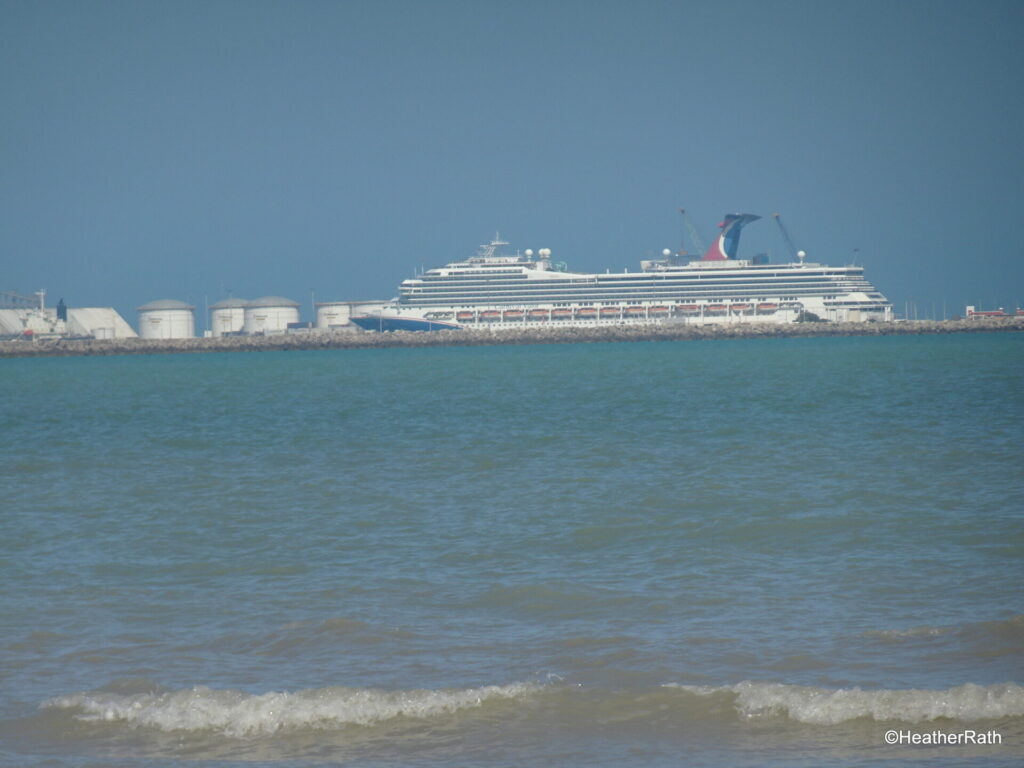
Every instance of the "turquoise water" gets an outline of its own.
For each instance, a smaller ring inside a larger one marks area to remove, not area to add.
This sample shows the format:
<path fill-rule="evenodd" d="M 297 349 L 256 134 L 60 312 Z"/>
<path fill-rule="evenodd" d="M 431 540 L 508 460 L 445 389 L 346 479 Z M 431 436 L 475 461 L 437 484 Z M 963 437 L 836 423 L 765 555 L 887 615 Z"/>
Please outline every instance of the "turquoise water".
<path fill-rule="evenodd" d="M 1024 753 L 1024 334 L 719 341 L 0 360 L 0 595 L 0 765 L 617 765 L 1018 765 Z M 886 746 L 887 732 L 1000 733 L 997 745 Z"/>

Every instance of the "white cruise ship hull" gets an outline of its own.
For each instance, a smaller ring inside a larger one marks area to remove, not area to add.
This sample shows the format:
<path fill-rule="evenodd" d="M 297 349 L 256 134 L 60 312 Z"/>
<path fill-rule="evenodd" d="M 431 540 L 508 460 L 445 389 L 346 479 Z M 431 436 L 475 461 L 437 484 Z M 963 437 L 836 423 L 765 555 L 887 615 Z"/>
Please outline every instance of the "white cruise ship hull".
<path fill-rule="evenodd" d="M 366 330 L 382 331 L 403 330 L 444 330 L 448 329 L 497 330 L 531 327 L 596 327 L 614 325 L 673 324 L 790 323 L 805 319 L 818 319 L 839 322 L 888 321 L 892 319 L 891 307 L 872 306 L 872 300 L 848 295 L 844 300 L 861 306 L 831 307 L 819 301 L 767 301 L 754 304 L 738 302 L 729 303 L 701 302 L 672 306 L 649 302 L 617 307 L 603 306 L 595 313 L 590 306 L 566 306 L 562 301 L 559 305 L 510 307 L 506 305 L 491 305 L 472 310 L 458 309 L 454 306 L 434 308 L 426 312 L 416 307 L 389 306 L 387 315 L 369 315 L 351 318 L 353 322 Z M 446 318 L 457 318 L 455 323 Z"/>
<path fill-rule="evenodd" d="M 643 262 L 639 272 L 593 274 L 570 272 L 550 261 L 550 252 L 503 255 L 496 251 L 507 243 L 496 240 L 482 247 L 478 256 L 430 270 L 401 284 L 399 300 L 375 313 L 351 319 L 366 330 L 439 330 L 443 329 L 496 330 L 551 326 L 556 327 L 661 324 L 789 323 L 804 320 L 844 322 L 891 321 L 892 305 L 865 278 L 859 266 L 832 267 L 803 261 L 780 265 L 734 259 L 740 228 L 758 217 L 747 214 L 727 215 L 721 235 L 704 259 L 679 266 L 669 259 Z"/>

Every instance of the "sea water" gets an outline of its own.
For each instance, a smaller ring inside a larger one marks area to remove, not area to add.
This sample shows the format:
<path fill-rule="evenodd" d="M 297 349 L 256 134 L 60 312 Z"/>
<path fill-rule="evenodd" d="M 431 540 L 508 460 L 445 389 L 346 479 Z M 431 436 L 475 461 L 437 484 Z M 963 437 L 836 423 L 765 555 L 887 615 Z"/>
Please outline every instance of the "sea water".
<path fill-rule="evenodd" d="M 0 360 L 0 764 L 7 766 L 291 766 L 321 764 L 435 766 L 1019 765 L 1024 757 L 1024 334 L 778 339 Z"/>

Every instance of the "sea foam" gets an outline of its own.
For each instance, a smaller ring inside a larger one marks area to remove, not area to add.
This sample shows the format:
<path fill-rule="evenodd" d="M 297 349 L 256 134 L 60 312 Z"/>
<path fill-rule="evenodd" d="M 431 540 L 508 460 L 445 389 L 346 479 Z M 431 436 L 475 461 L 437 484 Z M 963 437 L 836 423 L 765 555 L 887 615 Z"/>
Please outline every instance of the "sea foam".
<path fill-rule="evenodd" d="M 482 706 L 490 702 L 524 697 L 539 687 L 530 683 L 465 689 L 392 691 L 335 687 L 294 692 L 274 692 L 256 695 L 230 690 L 216 690 L 204 687 L 156 694 L 150 693 L 130 695 L 102 692 L 80 693 L 51 699 L 42 704 L 41 709 L 71 709 L 77 719 L 89 722 L 109 722 L 164 731 L 215 731 L 231 737 L 263 735 L 298 729 L 336 729 L 348 726 L 370 726 L 402 717 L 424 719 Z"/>
<path fill-rule="evenodd" d="M 835 689 L 744 681 L 732 686 L 696 686 L 668 685 L 702 696 L 725 694 L 734 696 L 734 707 L 739 714 L 749 717 L 766 716 L 783 716 L 807 724 L 832 725 L 865 717 L 877 721 L 902 721 L 914 723 L 942 718 L 967 721 L 1024 716 L 1024 687 L 1013 683 L 987 686 L 967 684 L 943 690 L 901 689 L 864 690 L 859 688 Z"/>

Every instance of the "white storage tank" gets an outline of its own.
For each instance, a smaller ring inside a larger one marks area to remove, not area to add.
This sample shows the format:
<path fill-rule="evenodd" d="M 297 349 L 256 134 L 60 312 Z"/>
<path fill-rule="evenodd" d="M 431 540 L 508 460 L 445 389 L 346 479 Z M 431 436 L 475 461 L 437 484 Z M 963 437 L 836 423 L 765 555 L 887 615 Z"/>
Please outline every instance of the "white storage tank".
<path fill-rule="evenodd" d="M 325 302 L 317 304 L 316 328 L 325 330 L 342 327 L 347 328 L 351 326 L 350 319 L 351 313 L 351 302 Z"/>
<path fill-rule="evenodd" d="M 210 308 L 210 328 L 212 337 L 218 337 L 228 333 L 236 333 L 243 331 L 245 320 L 245 309 L 249 304 L 248 300 L 237 298 L 227 298 L 213 304 Z"/>
<path fill-rule="evenodd" d="M 153 301 L 137 308 L 139 315 L 139 336 L 144 339 L 162 339 L 191 338 L 195 336 L 194 307 L 184 302 L 169 299 Z"/>
<path fill-rule="evenodd" d="M 385 307 L 389 303 L 382 301 L 355 301 L 350 303 L 351 316 L 356 316 L 368 314 L 374 314 L 383 311 Z"/>
<path fill-rule="evenodd" d="M 286 298 L 271 296 L 249 301 L 244 309 L 244 331 L 249 334 L 284 333 L 287 329 L 289 323 L 295 323 L 299 321 L 299 303 Z"/>

